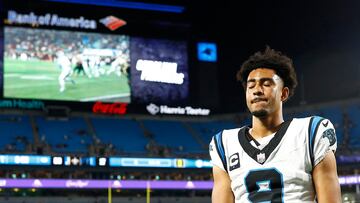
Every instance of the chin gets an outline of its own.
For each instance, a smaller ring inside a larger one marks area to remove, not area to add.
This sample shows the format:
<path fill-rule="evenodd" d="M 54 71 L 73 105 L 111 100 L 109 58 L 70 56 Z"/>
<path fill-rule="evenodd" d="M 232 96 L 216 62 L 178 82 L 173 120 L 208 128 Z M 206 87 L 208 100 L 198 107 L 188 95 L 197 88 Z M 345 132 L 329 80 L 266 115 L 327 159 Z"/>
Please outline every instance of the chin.
<path fill-rule="evenodd" d="M 261 118 L 268 116 L 268 112 L 266 110 L 262 109 L 260 110 L 256 110 L 250 113 L 252 114 L 252 115 L 256 117 Z"/>

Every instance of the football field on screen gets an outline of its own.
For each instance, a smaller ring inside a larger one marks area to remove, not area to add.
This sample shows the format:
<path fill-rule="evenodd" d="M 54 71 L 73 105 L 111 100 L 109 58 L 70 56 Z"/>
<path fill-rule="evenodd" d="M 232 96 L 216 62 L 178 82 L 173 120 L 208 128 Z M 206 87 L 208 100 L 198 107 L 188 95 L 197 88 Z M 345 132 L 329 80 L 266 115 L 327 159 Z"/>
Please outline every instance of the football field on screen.
<path fill-rule="evenodd" d="M 119 76 L 113 73 L 109 74 L 102 74 L 98 77 L 89 78 L 81 73 L 80 76 L 73 72 L 70 78 L 75 82 L 66 81 L 66 89 L 63 93 L 59 91 L 59 81 L 58 79 L 61 71 L 56 64 L 50 61 L 29 60 L 25 61 L 15 59 L 5 58 L 4 63 L 4 97 L 9 98 L 38 99 L 76 101 L 86 101 L 123 102 L 130 103 L 130 89 L 127 76 L 123 74 Z M 107 70 L 109 67 L 105 65 L 104 69 Z"/>

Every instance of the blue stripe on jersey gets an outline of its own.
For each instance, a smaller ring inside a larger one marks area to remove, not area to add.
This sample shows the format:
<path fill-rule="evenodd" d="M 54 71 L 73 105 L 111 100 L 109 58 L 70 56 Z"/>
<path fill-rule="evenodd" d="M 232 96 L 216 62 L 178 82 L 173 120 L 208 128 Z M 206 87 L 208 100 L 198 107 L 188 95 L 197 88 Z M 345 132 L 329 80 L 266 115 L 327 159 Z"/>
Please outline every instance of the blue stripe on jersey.
<path fill-rule="evenodd" d="M 219 133 L 215 135 L 216 146 L 218 150 L 219 155 L 223 163 L 224 167 L 224 168 L 227 172 L 227 167 L 225 154 L 222 142 L 222 132 L 219 132 Z"/>
<path fill-rule="evenodd" d="M 324 118 L 317 116 L 313 116 L 310 121 L 309 136 L 309 144 L 310 156 L 312 164 L 313 166 L 314 164 L 314 146 L 315 138 L 319 125 Z"/>

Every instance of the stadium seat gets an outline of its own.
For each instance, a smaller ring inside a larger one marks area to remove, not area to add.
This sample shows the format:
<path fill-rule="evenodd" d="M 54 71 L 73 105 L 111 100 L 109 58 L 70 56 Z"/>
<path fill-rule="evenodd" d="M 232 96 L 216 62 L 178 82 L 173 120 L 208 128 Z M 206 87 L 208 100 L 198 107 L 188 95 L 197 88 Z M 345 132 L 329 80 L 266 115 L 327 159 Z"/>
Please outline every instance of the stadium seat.
<path fill-rule="evenodd" d="M 1 136 L 0 147 L 1 151 L 14 152 L 24 152 L 26 149 L 26 143 L 33 143 L 33 140 L 31 124 L 28 116 L 14 115 L 0 115 L 0 132 Z"/>
<path fill-rule="evenodd" d="M 94 127 L 97 137 L 100 139 L 101 143 L 109 143 L 113 144 L 116 150 L 117 151 L 125 153 L 144 153 L 146 152 L 145 148 L 147 141 L 138 123 L 134 120 L 126 119 L 104 118 L 92 118 L 92 123 Z"/>
<path fill-rule="evenodd" d="M 46 141 L 50 145 L 52 150 L 55 152 L 83 153 L 87 153 L 88 149 L 88 145 L 93 143 L 92 138 L 89 133 L 84 119 L 83 118 L 73 117 L 66 120 L 49 120 L 43 117 L 36 117 L 36 122 L 38 126 L 39 130 L 39 136 L 42 141 Z"/>
<path fill-rule="evenodd" d="M 157 143 L 161 145 L 170 147 L 174 153 L 179 152 L 202 152 L 203 150 L 201 146 L 191 134 L 183 125 L 180 121 L 176 121 L 154 120 L 144 120 L 143 122 L 145 126 L 148 130 L 154 134 L 154 138 Z"/>

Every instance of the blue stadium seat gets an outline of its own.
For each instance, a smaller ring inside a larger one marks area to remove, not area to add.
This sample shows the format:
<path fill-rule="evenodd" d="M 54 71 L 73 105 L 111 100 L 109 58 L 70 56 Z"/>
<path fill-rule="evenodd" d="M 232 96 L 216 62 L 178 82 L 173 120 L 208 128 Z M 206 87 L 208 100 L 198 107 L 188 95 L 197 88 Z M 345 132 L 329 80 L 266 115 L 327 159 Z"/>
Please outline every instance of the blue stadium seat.
<path fill-rule="evenodd" d="M 32 127 L 28 116 L 12 115 L 0 115 L 0 132 L 1 136 L 0 143 L 0 147 L 1 151 L 4 151 L 7 147 L 7 151 L 12 151 L 21 152 L 25 151 L 26 147 L 26 143 L 33 143 Z"/>
<path fill-rule="evenodd" d="M 147 143 L 147 139 L 144 136 L 143 132 L 139 126 L 139 124 L 137 121 L 128 119 L 103 118 L 102 118 L 91 118 L 97 136 L 101 141 L 103 143 L 113 144 L 117 151 L 121 151 L 125 153 L 146 153 L 145 147 Z"/>
<path fill-rule="evenodd" d="M 154 138 L 156 142 L 161 145 L 169 147 L 176 150 L 174 152 L 175 154 L 177 149 L 182 148 L 183 152 L 202 152 L 203 150 L 201 146 L 191 134 L 183 125 L 180 121 L 175 121 L 153 120 L 144 120 L 143 122 L 145 126 L 148 130 L 154 134 Z"/>
<path fill-rule="evenodd" d="M 348 108 L 348 113 L 350 120 L 351 124 L 350 125 L 351 127 L 349 128 L 350 132 L 349 145 L 348 147 L 351 149 L 354 148 L 359 149 L 360 147 L 360 106 L 358 105 L 353 105 Z"/>
<path fill-rule="evenodd" d="M 229 121 L 212 121 L 208 122 L 189 122 L 193 129 L 197 131 L 199 135 L 201 135 L 202 138 L 204 142 L 209 143 L 210 143 L 212 136 L 213 136 L 219 132 L 226 129 L 231 129 L 240 127 L 242 127 L 237 125 L 233 122 Z"/>
<path fill-rule="evenodd" d="M 73 117 L 66 120 L 48 120 L 43 117 L 36 117 L 36 122 L 38 126 L 39 130 L 39 136 L 42 141 L 46 141 L 51 147 L 54 152 L 82 153 L 87 153 L 89 144 L 92 144 L 92 138 L 87 129 L 87 127 L 84 118 L 79 118 Z"/>

